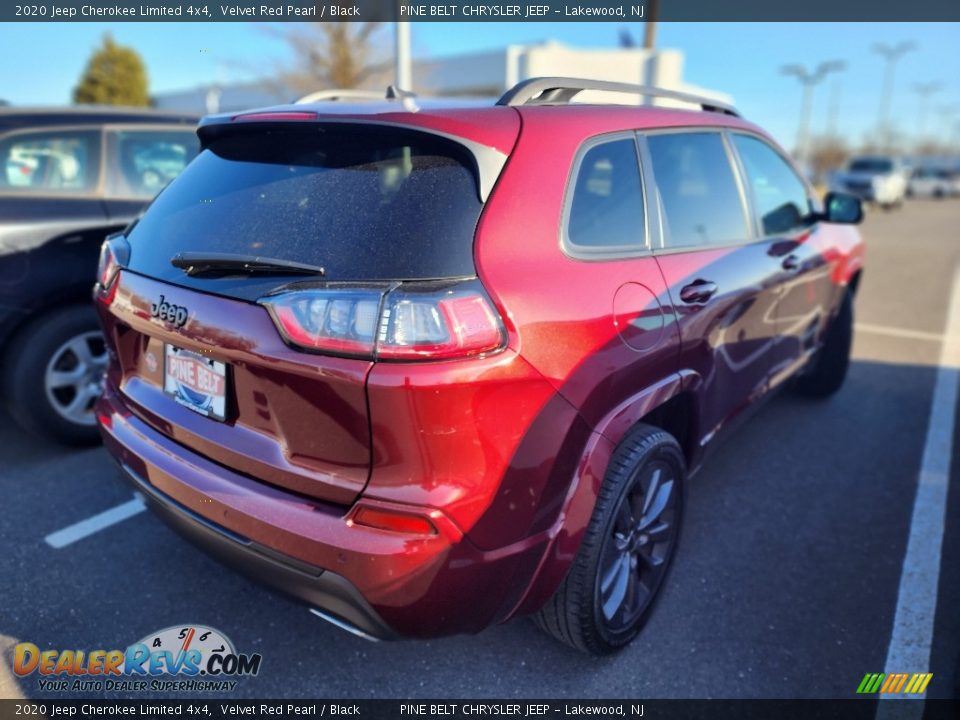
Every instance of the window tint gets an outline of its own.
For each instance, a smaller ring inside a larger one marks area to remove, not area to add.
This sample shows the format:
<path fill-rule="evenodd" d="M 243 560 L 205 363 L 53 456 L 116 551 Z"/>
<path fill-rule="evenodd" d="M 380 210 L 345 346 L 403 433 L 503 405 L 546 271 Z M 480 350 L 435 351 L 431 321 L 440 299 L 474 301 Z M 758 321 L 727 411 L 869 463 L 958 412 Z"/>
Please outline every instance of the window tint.
<path fill-rule="evenodd" d="M 727 244 L 742 241 L 750 236 L 734 174 L 720 135 L 712 132 L 692 133 L 649 134 L 647 141 L 667 232 L 666 243 L 672 247 Z"/>
<path fill-rule="evenodd" d="M 768 236 L 791 232 L 805 226 L 811 210 L 810 202 L 805 185 L 785 160 L 766 143 L 754 137 L 734 134 L 733 139 L 744 167 L 756 210 L 760 218 L 763 234 Z"/>
<path fill-rule="evenodd" d="M 90 193 L 97 187 L 100 153 L 100 133 L 94 130 L 86 131 L 56 131 L 16 134 L 0 141 L 0 160 L 3 164 L 3 171 L 0 175 L 0 191 L 75 193 Z"/>
<path fill-rule="evenodd" d="M 130 234 L 130 267 L 159 279 L 228 294 L 245 292 L 254 286 L 252 279 L 190 277 L 170 265 L 171 257 L 183 251 L 255 255 L 323 266 L 330 281 L 444 278 L 474 275 L 473 236 L 482 207 L 469 153 L 456 143 L 419 132 L 360 126 L 312 125 L 296 129 L 238 129 L 213 141 L 155 200 Z"/>
<path fill-rule="evenodd" d="M 643 200 L 636 146 L 633 138 L 624 138 L 593 146 L 585 153 L 580 164 L 570 207 L 567 233 L 571 244 L 587 248 L 610 247 L 638 248 L 643 245 L 644 219 Z"/>
<path fill-rule="evenodd" d="M 108 155 L 107 192 L 110 196 L 126 198 L 151 198 L 183 170 L 198 152 L 199 142 L 195 132 L 184 130 L 124 130 L 111 130 L 107 134 Z"/>

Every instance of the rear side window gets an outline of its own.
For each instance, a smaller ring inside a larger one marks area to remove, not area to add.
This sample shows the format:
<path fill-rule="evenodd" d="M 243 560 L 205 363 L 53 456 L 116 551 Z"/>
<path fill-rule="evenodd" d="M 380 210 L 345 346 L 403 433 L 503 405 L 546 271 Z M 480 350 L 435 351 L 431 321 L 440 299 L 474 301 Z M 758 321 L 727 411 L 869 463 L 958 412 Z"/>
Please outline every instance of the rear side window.
<path fill-rule="evenodd" d="M 116 129 L 107 131 L 107 192 L 109 196 L 119 198 L 152 198 L 167 184 L 183 170 L 199 151 L 199 140 L 193 130 L 131 129 Z"/>
<path fill-rule="evenodd" d="M 685 132 L 648 135 L 647 140 L 657 189 L 663 213 L 666 233 L 665 241 L 669 247 L 720 245 L 742 242 L 751 235 L 748 227 L 734 173 L 720 135 L 712 132 Z"/>
<path fill-rule="evenodd" d="M 0 191 L 17 191 L 30 193 L 87 194 L 95 191 L 98 183 L 100 160 L 100 130 L 53 130 L 33 133 L 18 133 L 0 141 L 0 162 L 4 163 L 0 177 Z"/>
<path fill-rule="evenodd" d="M 312 124 L 308 127 L 270 130 L 245 128 L 215 140 L 160 194 L 130 234 L 131 269 L 180 284 L 229 293 L 227 282 L 188 276 L 170 265 L 171 258 L 181 251 L 253 255 L 323 266 L 330 281 L 445 278 L 475 275 L 472 251 L 474 232 L 482 206 L 470 156 L 457 143 L 423 133 L 373 127 Z"/>
<path fill-rule="evenodd" d="M 584 153 L 579 165 L 571 199 L 567 224 L 567 239 L 571 245 L 587 250 L 640 248 L 644 242 L 644 214 L 642 188 L 635 139 L 628 137 L 601 143 L 593 146 Z"/>
<path fill-rule="evenodd" d="M 766 143 L 752 136 L 734 135 L 733 140 L 744 167 L 756 210 L 765 236 L 778 235 L 797 231 L 808 225 L 811 211 L 810 201 L 805 185 L 782 156 Z"/>

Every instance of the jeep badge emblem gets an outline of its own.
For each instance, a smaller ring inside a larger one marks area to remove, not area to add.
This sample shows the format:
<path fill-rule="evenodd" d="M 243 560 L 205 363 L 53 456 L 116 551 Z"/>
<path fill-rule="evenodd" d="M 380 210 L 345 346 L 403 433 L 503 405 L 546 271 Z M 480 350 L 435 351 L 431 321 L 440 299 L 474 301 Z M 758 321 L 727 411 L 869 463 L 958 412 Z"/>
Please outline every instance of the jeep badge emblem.
<path fill-rule="evenodd" d="M 152 316 L 164 321 L 170 322 L 177 327 L 182 327 L 186 322 L 188 318 L 188 311 L 186 307 L 173 304 L 166 301 L 164 295 L 161 295 L 158 301 L 151 305 L 151 312 Z"/>

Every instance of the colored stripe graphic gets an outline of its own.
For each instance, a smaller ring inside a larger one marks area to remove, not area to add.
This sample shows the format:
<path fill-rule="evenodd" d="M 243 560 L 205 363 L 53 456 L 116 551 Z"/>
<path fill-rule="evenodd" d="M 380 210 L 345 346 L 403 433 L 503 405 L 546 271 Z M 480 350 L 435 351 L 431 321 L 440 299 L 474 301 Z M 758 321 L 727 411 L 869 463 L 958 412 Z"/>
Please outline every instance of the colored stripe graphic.
<path fill-rule="evenodd" d="M 886 675 L 885 673 L 867 673 L 862 680 L 860 685 L 857 690 L 857 693 L 862 694 L 869 694 L 876 693 L 879 689 Z"/>
<path fill-rule="evenodd" d="M 914 674 L 904 690 L 904 694 L 921 694 L 925 691 L 927 686 L 932 678 L 932 673 L 920 673 L 918 674 Z"/>
<path fill-rule="evenodd" d="M 900 679 L 896 686 L 892 691 L 893 692 L 899 693 L 903 687 L 909 676 L 905 673 L 900 674 Z"/>
<path fill-rule="evenodd" d="M 887 694 L 921 694 L 925 692 L 928 685 L 932 678 L 932 673 L 867 673 L 863 678 L 856 691 L 859 694 L 872 694 L 876 693 Z"/>

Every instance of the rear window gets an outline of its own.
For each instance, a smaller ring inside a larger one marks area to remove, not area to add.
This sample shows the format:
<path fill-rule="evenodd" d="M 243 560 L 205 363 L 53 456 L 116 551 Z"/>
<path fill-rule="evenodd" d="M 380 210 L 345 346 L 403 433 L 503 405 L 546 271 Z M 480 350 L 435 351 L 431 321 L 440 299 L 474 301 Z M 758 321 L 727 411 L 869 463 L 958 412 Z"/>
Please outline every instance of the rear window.
<path fill-rule="evenodd" d="M 272 282 L 267 278 L 192 278 L 170 265 L 171 258 L 182 251 L 255 255 L 323 266 L 330 281 L 417 279 L 471 276 L 475 274 L 472 252 L 473 236 L 482 206 L 470 156 L 459 144 L 419 132 L 367 127 L 311 126 L 278 130 L 248 129 L 215 140 L 161 193 L 129 235 L 131 247 L 130 269 L 177 283 L 230 293 L 233 288 Z"/>

